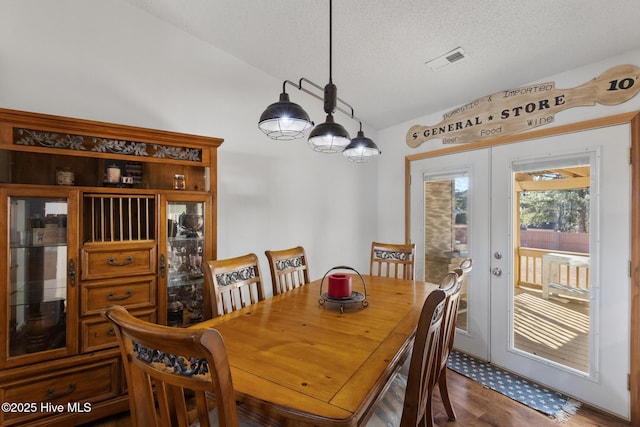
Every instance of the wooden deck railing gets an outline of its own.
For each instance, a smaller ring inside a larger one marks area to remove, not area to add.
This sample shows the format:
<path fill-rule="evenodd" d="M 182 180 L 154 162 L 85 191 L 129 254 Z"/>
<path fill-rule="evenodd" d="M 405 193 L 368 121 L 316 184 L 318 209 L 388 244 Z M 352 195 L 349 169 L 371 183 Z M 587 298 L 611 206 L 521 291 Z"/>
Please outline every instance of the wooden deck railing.
<path fill-rule="evenodd" d="M 578 258 L 589 257 L 589 253 L 584 253 L 561 251 L 556 251 L 519 247 L 517 252 L 519 263 L 516 263 L 516 286 L 527 286 L 538 287 L 544 290 L 545 283 L 559 290 L 560 292 L 565 291 L 578 296 L 583 296 L 588 295 L 590 278 L 590 267 L 581 263 L 574 264 L 576 263 L 554 263 L 547 266 L 546 273 L 543 267 L 543 257 L 548 254 L 558 254 Z M 543 271 L 548 276 L 544 277 Z"/>

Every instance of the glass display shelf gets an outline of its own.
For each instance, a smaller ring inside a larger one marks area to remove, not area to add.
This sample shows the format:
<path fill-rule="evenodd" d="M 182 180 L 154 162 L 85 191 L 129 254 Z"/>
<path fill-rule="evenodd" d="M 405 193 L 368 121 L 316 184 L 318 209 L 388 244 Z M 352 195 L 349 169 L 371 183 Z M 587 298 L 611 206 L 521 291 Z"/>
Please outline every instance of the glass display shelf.
<path fill-rule="evenodd" d="M 204 299 L 203 292 L 204 281 L 202 263 L 205 255 L 204 202 L 182 201 L 168 201 L 167 206 L 167 271 L 167 324 L 171 326 L 185 326 L 202 321 L 204 317 L 203 308 Z"/>
<path fill-rule="evenodd" d="M 9 353 L 11 357 L 66 347 L 67 262 L 68 258 L 67 237 L 67 214 L 68 204 L 66 199 L 41 197 L 10 197 L 10 235 L 9 254 L 10 258 L 9 339 Z"/>

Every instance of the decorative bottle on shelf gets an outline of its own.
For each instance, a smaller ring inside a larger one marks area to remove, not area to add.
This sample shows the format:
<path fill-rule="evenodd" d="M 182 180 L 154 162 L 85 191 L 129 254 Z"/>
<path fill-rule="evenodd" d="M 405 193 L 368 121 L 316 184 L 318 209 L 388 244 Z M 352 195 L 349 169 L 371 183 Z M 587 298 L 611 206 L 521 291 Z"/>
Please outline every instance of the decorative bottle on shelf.
<path fill-rule="evenodd" d="M 177 300 L 177 295 L 172 292 L 169 296 L 169 300 L 167 308 L 167 326 L 181 326 L 183 322 L 183 304 Z"/>

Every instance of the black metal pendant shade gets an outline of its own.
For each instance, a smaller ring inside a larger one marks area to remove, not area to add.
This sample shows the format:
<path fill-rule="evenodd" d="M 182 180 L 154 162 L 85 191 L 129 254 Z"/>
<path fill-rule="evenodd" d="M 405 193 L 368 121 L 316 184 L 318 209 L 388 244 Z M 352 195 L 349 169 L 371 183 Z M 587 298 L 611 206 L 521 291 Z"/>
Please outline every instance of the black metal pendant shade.
<path fill-rule="evenodd" d="M 376 144 L 369 138 L 365 137 L 363 131 L 359 130 L 357 135 L 342 152 L 346 159 L 353 162 L 365 162 L 380 155 L 381 153 Z"/>
<path fill-rule="evenodd" d="M 268 106 L 261 116 L 258 125 L 260 130 L 266 134 L 269 138 L 277 140 L 291 140 L 301 138 L 307 135 L 313 124 L 309 116 L 303 108 L 297 104 L 290 101 L 288 93 L 284 92 L 280 94 L 279 101 Z"/>
<path fill-rule="evenodd" d="M 314 151 L 326 153 L 332 153 L 341 152 L 350 142 L 350 138 L 349 134 L 343 126 L 334 122 L 333 115 L 329 113 L 324 123 L 318 125 L 314 128 L 309 136 L 308 142 Z"/>

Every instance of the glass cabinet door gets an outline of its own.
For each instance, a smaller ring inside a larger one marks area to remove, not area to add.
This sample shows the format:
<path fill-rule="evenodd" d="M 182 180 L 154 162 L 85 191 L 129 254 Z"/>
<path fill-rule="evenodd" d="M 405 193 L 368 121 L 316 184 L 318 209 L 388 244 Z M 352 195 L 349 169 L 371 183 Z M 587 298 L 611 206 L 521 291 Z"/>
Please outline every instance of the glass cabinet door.
<path fill-rule="evenodd" d="M 167 229 L 166 248 L 167 302 L 166 323 L 170 326 L 186 326 L 203 320 L 203 276 L 202 263 L 205 256 L 206 216 L 206 203 L 202 201 L 167 201 L 166 206 Z"/>
<path fill-rule="evenodd" d="M 74 263 L 69 259 L 68 228 L 69 199 L 65 197 L 31 197 L 9 196 L 9 328 L 9 345 L 7 357 L 11 358 L 27 356 L 42 352 L 60 349 L 66 352 L 68 347 L 67 314 L 69 296 L 67 287 L 69 268 Z"/>

